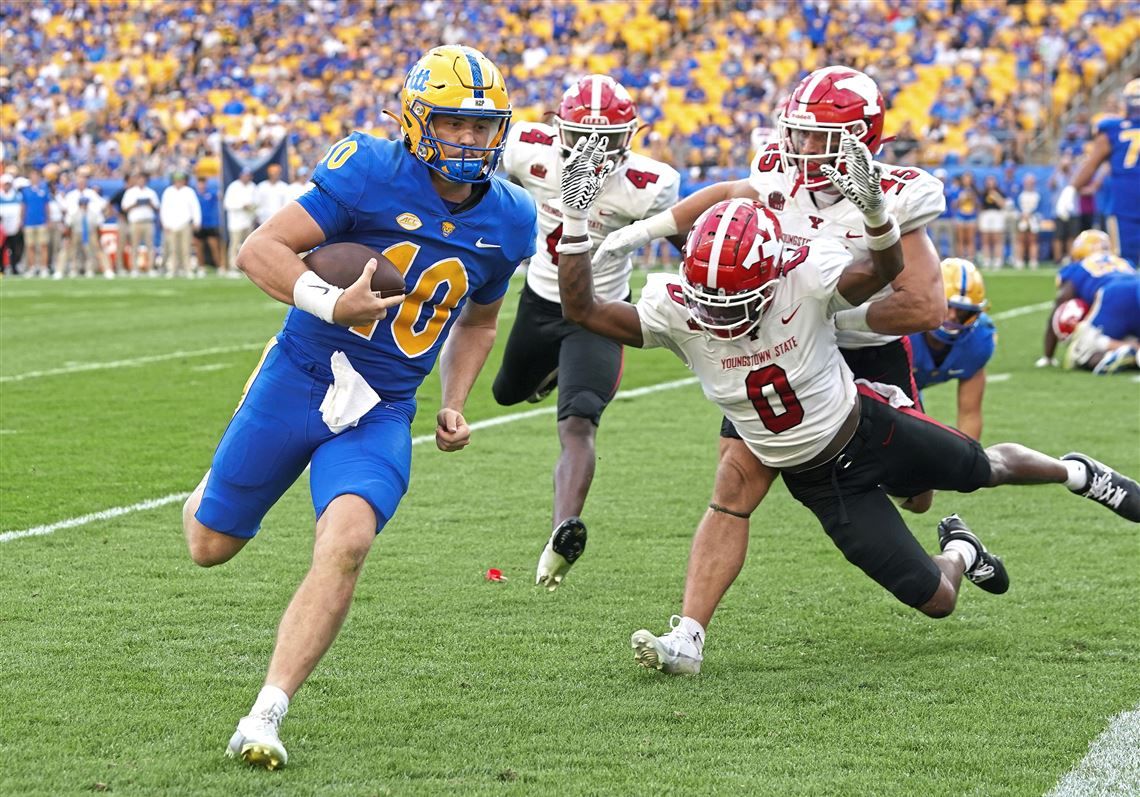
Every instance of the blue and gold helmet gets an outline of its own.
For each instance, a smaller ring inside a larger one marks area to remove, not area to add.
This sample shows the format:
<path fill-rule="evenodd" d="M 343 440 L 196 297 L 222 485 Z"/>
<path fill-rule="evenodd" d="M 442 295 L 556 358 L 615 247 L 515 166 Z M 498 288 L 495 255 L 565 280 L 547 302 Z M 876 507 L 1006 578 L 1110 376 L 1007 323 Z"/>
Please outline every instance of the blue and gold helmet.
<path fill-rule="evenodd" d="M 444 45 L 428 51 L 408 72 L 401 93 L 401 116 L 399 120 L 406 143 L 413 155 L 427 166 L 452 182 L 481 183 L 491 178 L 501 157 L 512 112 L 502 74 L 486 56 L 474 48 L 458 45 Z M 440 138 L 435 132 L 434 121 L 441 115 L 487 118 L 493 122 L 482 146 L 466 146 Z M 452 150 L 452 157 L 444 150 L 445 146 Z"/>
<path fill-rule="evenodd" d="M 975 323 L 980 315 L 988 306 L 982 274 L 971 261 L 961 258 L 946 258 L 940 264 L 948 308 L 955 310 L 955 319 L 947 319 L 931 333 L 938 339 L 947 343 L 953 343 L 961 332 Z"/>
<path fill-rule="evenodd" d="M 1123 91 L 1123 100 L 1125 108 L 1126 116 L 1131 119 L 1140 119 L 1140 78 L 1136 78 L 1129 81 L 1126 85 Z"/>

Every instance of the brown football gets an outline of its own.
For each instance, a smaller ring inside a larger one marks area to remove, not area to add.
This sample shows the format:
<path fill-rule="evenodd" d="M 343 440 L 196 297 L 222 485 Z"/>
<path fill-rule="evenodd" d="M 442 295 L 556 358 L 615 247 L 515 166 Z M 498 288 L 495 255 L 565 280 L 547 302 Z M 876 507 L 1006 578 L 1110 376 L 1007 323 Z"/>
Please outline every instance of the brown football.
<path fill-rule="evenodd" d="M 403 276 L 394 264 L 381 253 L 361 244 L 349 242 L 341 242 L 322 246 L 308 254 L 304 259 L 306 266 L 327 282 L 340 288 L 348 288 L 359 278 L 368 260 L 373 258 L 377 259 L 377 267 L 372 277 L 371 288 L 383 297 L 406 293 Z"/>

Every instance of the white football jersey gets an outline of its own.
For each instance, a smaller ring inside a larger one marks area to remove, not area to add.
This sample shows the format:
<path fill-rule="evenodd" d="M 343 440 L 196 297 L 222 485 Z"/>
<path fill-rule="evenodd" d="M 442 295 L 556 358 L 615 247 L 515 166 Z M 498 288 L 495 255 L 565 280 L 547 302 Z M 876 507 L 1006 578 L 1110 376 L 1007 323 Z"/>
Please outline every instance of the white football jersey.
<path fill-rule="evenodd" d="M 724 340 L 705 333 L 692 320 L 683 299 L 679 276 L 651 273 L 637 305 L 645 347 L 665 347 L 674 352 L 699 379 L 705 396 L 722 410 L 754 454 L 767 465 L 778 468 L 800 465 L 820 453 L 838 432 L 853 406 L 856 390 L 853 377 L 838 348 L 832 314 L 850 306 L 836 291 L 840 274 L 853 259 L 839 243 L 821 239 L 784 258 L 790 263 L 803 259 L 782 276 L 755 332 L 734 340 Z"/>
<path fill-rule="evenodd" d="M 749 181 L 759 198 L 779 219 L 784 242 L 798 246 L 823 238 L 838 240 L 851 254 L 855 262 L 870 261 L 870 255 L 865 238 L 862 214 L 854 204 L 843 198 L 828 207 L 817 206 L 812 192 L 800 187 L 793 196 L 794 179 L 782 170 L 777 144 L 771 144 L 757 154 L 750 167 Z M 888 211 L 894 215 L 903 234 L 922 227 L 940 216 L 945 207 L 942 182 L 919 168 L 885 165 L 883 188 Z M 899 337 L 871 332 L 840 330 L 838 334 L 839 346 L 852 349 L 881 345 Z M 893 289 L 888 285 L 868 301 L 874 301 L 890 294 Z"/>
<path fill-rule="evenodd" d="M 537 204 L 539 233 L 536 253 L 530 260 L 526 281 L 534 292 L 548 301 L 560 302 L 555 248 L 561 235 L 562 219 L 560 200 L 561 186 L 561 156 L 557 130 L 553 126 L 537 123 L 517 123 L 510 129 L 503 159 L 504 168 L 511 179 L 529 192 Z M 609 233 L 665 210 L 677 203 L 680 179 L 678 172 L 670 166 L 632 151 L 622 164 L 607 180 L 589 213 L 588 226 L 593 248 L 597 247 Z M 603 300 L 624 300 L 629 294 L 629 279 L 632 269 L 632 257 L 593 274 L 596 295 Z"/>

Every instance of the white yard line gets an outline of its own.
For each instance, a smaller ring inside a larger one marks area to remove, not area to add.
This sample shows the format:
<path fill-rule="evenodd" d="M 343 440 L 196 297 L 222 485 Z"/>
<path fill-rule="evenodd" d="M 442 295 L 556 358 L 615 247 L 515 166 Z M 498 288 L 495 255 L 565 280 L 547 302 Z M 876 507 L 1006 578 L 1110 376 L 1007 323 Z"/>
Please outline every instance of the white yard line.
<path fill-rule="evenodd" d="M 189 351 L 179 351 L 162 354 L 114 361 L 86 363 L 73 363 L 57 368 L 4 376 L 0 376 L 0 383 L 16 382 L 43 377 L 126 367 L 134 367 L 162 361 L 259 350 L 265 348 L 266 340 L 258 343 L 218 347 Z"/>
<path fill-rule="evenodd" d="M 1088 753 L 1066 774 L 1058 782 L 1045 797 L 1108 797 L 1140 794 L 1140 703 L 1131 710 L 1120 713 L 1110 719 L 1107 729 L 1090 743 Z"/>
<path fill-rule="evenodd" d="M 992 320 L 1002 320 L 1032 313 L 1051 308 L 1055 305 L 1053 301 L 1047 301 L 1034 304 L 1017 307 L 991 315 Z"/>
<path fill-rule="evenodd" d="M 89 514 L 31 528 L 0 533 L 0 544 L 28 537 L 49 535 L 56 531 L 85 525 L 94 522 L 109 519 L 174 503 L 184 501 L 189 493 L 176 493 L 126 506 L 116 507 Z M 551 405 L 487 419 L 470 424 L 473 431 L 512 423 L 536 417 L 554 414 L 557 408 L 555 403 Z M 697 383 L 696 378 L 690 377 L 619 392 L 614 400 L 628 399 Z M 434 442 L 434 434 L 413 437 L 412 445 Z"/>

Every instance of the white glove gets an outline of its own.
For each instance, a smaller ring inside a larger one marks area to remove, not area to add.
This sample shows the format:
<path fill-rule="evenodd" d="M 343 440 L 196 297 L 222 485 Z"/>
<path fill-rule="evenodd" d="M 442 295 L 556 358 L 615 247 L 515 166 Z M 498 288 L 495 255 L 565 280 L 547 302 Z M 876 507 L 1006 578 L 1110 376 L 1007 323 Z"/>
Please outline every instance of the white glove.
<path fill-rule="evenodd" d="M 1076 189 L 1071 185 L 1066 185 L 1064 189 L 1060 192 L 1055 204 L 1055 216 L 1062 221 L 1067 221 L 1073 216 L 1076 211 L 1078 198 Z"/>
<path fill-rule="evenodd" d="M 1035 361 L 1035 368 L 1057 367 L 1058 363 L 1057 358 L 1047 357 L 1043 355 Z"/>
<path fill-rule="evenodd" d="M 820 170 L 832 183 L 840 193 L 860 209 L 864 217 L 865 223 L 870 228 L 881 227 L 887 223 L 888 216 L 881 184 L 882 176 L 882 165 L 874 161 L 868 148 L 853 135 L 843 131 L 841 135 L 840 154 L 836 167 L 826 164 L 820 164 Z M 840 163 L 845 167 L 844 172 L 837 168 Z"/>
<path fill-rule="evenodd" d="M 592 265 L 595 270 L 600 270 L 611 267 L 622 262 L 632 254 L 653 240 L 653 236 L 645 220 L 640 220 L 628 226 L 615 231 L 607 235 L 594 254 L 592 260 Z"/>
<path fill-rule="evenodd" d="M 584 219 L 606 180 L 614 168 L 614 161 L 606 159 L 607 140 L 595 132 L 587 138 L 579 138 L 569 156 L 562 165 L 561 184 L 561 203 L 564 219 Z"/>

